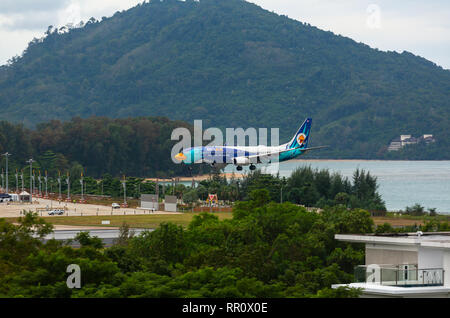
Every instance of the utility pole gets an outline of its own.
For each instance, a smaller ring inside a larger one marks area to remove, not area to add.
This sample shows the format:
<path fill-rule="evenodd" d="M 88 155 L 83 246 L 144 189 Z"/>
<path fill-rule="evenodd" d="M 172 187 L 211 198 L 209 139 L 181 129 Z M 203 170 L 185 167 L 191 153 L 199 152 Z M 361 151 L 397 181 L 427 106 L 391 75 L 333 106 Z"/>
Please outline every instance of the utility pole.
<path fill-rule="evenodd" d="M 9 187 L 8 184 L 8 157 L 12 155 L 11 154 L 7 152 L 2 155 L 6 157 L 6 193 L 8 194 Z"/>
<path fill-rule="evenodd" d="M 32 196 L 33 188 L 33 182 L 32 184 L 33 180 L 32 167 L 32 163 L 36 161 L 31 158 L 26 162 L 30 164 L 30 201 L 32 204 L 32 200 L 33 194 Z M 22 173 L 22 182 L 23 180 L 23 171 Z"/>
<path fill-rule="evenodd" d="M 1 176 L 2 182 L 2 191 L 5 187 L 4 186 L 4 171 L 2 167 L 2 172 Z"/>

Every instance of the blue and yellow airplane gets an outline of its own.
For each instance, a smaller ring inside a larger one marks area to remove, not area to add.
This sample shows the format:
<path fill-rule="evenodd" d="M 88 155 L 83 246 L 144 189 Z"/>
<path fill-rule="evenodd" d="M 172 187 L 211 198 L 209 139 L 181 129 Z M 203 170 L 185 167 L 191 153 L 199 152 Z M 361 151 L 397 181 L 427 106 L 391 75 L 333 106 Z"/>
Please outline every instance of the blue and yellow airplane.
<path fill-rule="evenodd" d="M 266 163 L 271 163 L 275 160 L 281 162 L 294 159 L 308 151 L 325 148 L 326 146 L 307 148 L 310 134 L 312 119 L 307 118 L 294 136 L 288 143 L 278 146 L 212 146 L 187 148 L 175 156 L 176 161 L 189 165 L 194 164 L 206 163 L 216 167 L 224 167 L 229 164 L 236 165 L 238 172 L 242 170 L 244 166 L 250 165 L 250 170 L 256 170 L 255 164 Z"/>

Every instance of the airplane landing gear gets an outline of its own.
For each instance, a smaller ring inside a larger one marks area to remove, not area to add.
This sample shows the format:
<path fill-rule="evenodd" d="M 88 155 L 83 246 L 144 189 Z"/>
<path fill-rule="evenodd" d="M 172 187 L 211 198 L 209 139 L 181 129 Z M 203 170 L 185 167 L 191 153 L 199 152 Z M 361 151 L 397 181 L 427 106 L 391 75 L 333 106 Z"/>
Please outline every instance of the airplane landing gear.
<path fill-rule="evenodd" d="M 253 165 L 249 165 L 251 166 L 249 167 L 251 171 L 254 171 L 256 168 L 256 166 L 252 164 Z"/>
<path fill-rule="evenodd" d="M 242 166 L 238 166 L 236 167 L 237 171 L 242 171 L 243 169 L 243 167 Z"/>

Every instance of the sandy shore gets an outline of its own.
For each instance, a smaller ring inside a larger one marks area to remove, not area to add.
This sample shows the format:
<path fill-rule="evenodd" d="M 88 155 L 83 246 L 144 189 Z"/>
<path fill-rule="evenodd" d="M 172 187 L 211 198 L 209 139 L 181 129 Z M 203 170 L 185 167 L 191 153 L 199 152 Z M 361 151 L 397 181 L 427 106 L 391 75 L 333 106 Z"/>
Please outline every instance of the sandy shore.
<path fill-rule="evenodd" d="M 207 180 L 211 178 L 211 175 L 207 174 L 203 175 L 201 175 L 190 177 L 180 177 L 178 178 L 180 182 L 189 182 L 193 180 L 193 179 L 198 182 L 199 181 Z M 235 179 L 242 179 L 245 175 L 242 173 L 232 173 L 226 172 L 228 173 L 221 173 L 220 175 L 221 177 L 225 177 L 230 180 L 233 176 Z M 172 179 L 164 179 L 150 178 L 146 178 L 145 181 L 147 181 L 156 182 L 158 179 L 158 182 L 164 182 L 168 183 L 172 182 Z"/>
<path fill-rule="evenodd" d="M 43 199 L 39 198 L 39 199 L 34 200 L 33 204 L 12 204 L 0 203 L 0 217 L 19 217 L 22 211 L 31 211 L 36 212 L 44 217 L 59 217 L 57 216 L 49 216 L 47 210 L 58 208 L 59 209 L 65 209 L 65 216 L 76 216 L 115 215 L 119 215 L 166 214 L 175 214 L 171 212 L 158 211 L 152 212 L 148 210 L 125 208 L 115 209 L 113 210 L 110 206 L 64 202 L 60 202 L 53 200 Z"/>

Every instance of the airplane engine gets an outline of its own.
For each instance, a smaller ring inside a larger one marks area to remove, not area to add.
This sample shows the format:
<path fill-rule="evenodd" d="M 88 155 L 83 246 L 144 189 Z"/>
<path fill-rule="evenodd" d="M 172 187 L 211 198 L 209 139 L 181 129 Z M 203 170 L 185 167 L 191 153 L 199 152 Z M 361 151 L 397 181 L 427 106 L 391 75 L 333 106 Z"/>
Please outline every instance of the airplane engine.
<path fill-rule="evenodd" d="M 251 163 L 249 158 L 241 157 L 236 157 L 238 158 L 234 158 L 234 164 L 239 166 L 243 166 L 250 165 Z"/>

